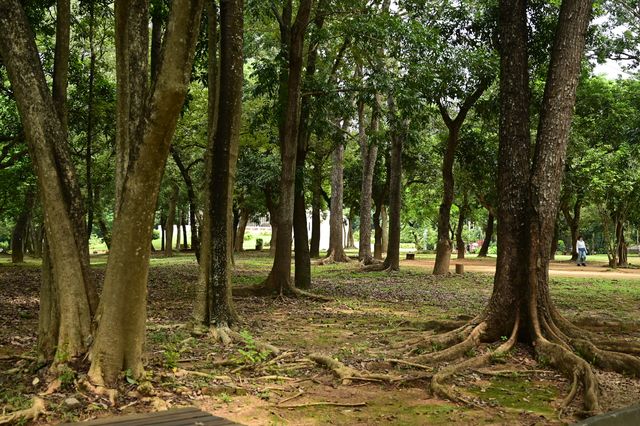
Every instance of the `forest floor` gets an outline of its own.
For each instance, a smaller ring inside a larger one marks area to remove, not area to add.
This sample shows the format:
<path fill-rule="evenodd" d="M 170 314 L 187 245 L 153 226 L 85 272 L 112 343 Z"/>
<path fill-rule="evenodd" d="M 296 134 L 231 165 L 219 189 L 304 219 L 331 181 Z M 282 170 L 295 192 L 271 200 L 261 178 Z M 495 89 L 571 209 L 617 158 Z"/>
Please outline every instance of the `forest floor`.
<path fill-rule="evenodd" d="M 557 409 L 570 389 L 570 382 L 544 363 L 536 362 L 530 349 L 520 345 L 490 368 L 462 373 L 449 382 L 473 404 L 463 405 L 433 397 L 428 390 L 431 367 L 422 369 L 389 361 L 407 356 L 392 346 L 431 331 L 437 321 L 468 319 L 482 310 L 492 292 L 492 260 L 465 260 L 467 274 L 435 277 L 427 272 L 430 260 L 403 261 L 400 273 L 361 272 L 357 263 L 312 266 L 314 291 L 335 298 L 329 302 L 282 298 L 235 298 L 245 342 L 223 347 L 207 337 L 193 337 L 185 327 L 190 318 L 197 267 L 193 255 L 183 254 L 173 258 L 153 257 L 150 271 L 146 365 L 147 379 L 123 384 L 114 400 L 92 394 L 80 385 L 85 371 L 67 370 L 52 378 L 29 357 L 35 357 L 40 273 L 37 261 L 29 260 L 25 266 L 11 267 L 5 258 L 0 258 L 0 408 L 7 412 L 29 407 L 31 398 L 38 395 L 46 401 L 47 411 L 38 424 L 77 421 L 101 417 L 191 405 L 246 425 L 290 424 L 295 425 L 347 424 L 351 425 L 496 424 L 565 424 L 574 422 L 583 405 L 580 396 L 560 416 Z M 552 276 L 551 293 L 562 314 L 583 325 L 593 320 L 620 321 L 627 326 L 594 330 L 625 338 L 640 339 L 640 275 L 606 271 L 601 266 L 577 267 L 561 261 L 555 270 L 575 269 L 573 276 Z M 640 380 L 596 370 L 600 386 L 600 400 L 604 412 L 640 401 Z M 254 285 L 266 277 L 272 261 L 266 254 L 250 252 L 237 257 L 233 285 Z M 402 380 L 386 382 L 364 377 L 345 383 L 308 357 L 312 354 L 327 355 L 362 373 L 389 374 Z M 269 342 L 283 350 L 278 357 L 260 352 L 255 341 Z M 93 258 L 95 278 L 102 279 L 106 257 Z M 75 398 L 79 404 L 69 404 L 68 398 Z"/>

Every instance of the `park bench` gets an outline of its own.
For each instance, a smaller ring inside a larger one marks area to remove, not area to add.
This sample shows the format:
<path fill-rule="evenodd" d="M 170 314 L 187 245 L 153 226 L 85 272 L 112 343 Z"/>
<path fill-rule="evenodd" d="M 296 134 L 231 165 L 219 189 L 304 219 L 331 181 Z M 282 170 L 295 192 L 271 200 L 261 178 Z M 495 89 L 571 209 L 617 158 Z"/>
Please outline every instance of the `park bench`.
<path fill-rule="evenodd" d="M 187 407 L 158 412 L 136 414 L 121 416 L 108 417 L 86 422 L 74 423 L 74 425 L 105 425 L 134 426 L 150 425 L 173 426 L 202 425 L 213 426 L 222 426 L 241 425 L 225 418 L 217 417 L 193 407 Z"/>

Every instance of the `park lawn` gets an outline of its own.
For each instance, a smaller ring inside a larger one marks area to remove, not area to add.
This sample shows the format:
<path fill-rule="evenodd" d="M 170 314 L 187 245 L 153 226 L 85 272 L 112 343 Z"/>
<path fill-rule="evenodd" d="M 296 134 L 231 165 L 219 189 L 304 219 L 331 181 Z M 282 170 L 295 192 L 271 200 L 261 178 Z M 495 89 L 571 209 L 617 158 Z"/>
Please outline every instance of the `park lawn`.
<path fill-rule="evenodd" d="M 85 371 L 64 371 L 58 374 L 62 386 L 46 397 L 49 409 L 45 422 L 70 421 L 134 412 L 149 411 L 169 406 L 194 405 L 247 425 L 384 424 L 556 424 L 575 421 L 583 404 L 579 396 L 558 420 L 557 407 L 570 389 L 568 381 L 546 365 L 535 360 L 528 348 L 519 346 L 489 369 L 462 373 L 449 382 L 470 404 L 461 404 L 434 398 L 429 392 L 424 370 L 390 362 L 394 358 L 407 359 L 400 344 L 428 332 L 440 322 L 468 319 L 482 310 L 491 293 L 492 275 L 475 273 L 436 278 L 419 267 L 404 265 L 398 273 L 361 272 L 356 261 L 348 264 L 312 265 L 314 291 L 334 298 L 329 302 L 298 299 L 244 297 L 235 299 L 246 343 L 223 347 L 204 337 L 193 337 L 185 327 L 189 320 L 198 266 L 192 253 L 180 253 L 174 258 L 152 257 L 148 291 L 147 382 L 122 384 L 114 404 L 77 386 Z M 33 355 L 36 343 L 39 272 L 38 261 L 29 259 L 26 267 L 13 267 L 0 257 L 0 404 L 9 411 L 27 406 L 31 396 L 44 391 L 51 380 L 29 360 L 1 360 L 9 354 Z M 570 319 L 616 337 L 639 339 L 640 279 L 597 279 L 565 277 L 551 280 L 551 294 L 562 313 Z M 640 399 L 640 382 L 633 378 L 597 371 L 604 411 L 628 405 Z M 392 383 L 358 380 L 345 385 L 329 371 L 306 358 L 313 353 L 328 355 L 359 371 L 392 375 L 409 379 Z M 247 252 L 236 257 L 233 286 L 257 285 L 266 277 L 273 259 L 267 253 Z M 278 360 L 259 351 L 253 339 L 271 343 L 286 353 Z M 105 255 L 91 257 L 97 279 L 104 274 Z M 81 408 L 68 409 L 62 401 L 71 396 L 81 401 Z M 352 406 L 317 405 L 311 403 L 340 403 Z M 601 326 L 621 320 L 619 327 Z"/>

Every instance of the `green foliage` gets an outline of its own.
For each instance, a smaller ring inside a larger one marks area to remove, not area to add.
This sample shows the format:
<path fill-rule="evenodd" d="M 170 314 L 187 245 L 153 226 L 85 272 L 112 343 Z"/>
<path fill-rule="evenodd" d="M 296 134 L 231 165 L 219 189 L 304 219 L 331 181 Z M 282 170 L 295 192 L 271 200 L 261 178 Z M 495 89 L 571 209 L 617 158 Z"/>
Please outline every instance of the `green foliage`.
<path fill-rule="evenodd" d="M 243 330 L 239 333 L 244 342 L 245 349 L 238 349 L 238 353 L 240 354 L 240 362 L 245 363 L 257 363 L 265 361 L 270 356 L 270 352 L 266 351 L 262 351 L 257 348 L 255 340 L 251 334 L 247 330 Z"/>
<path fill-rule="evenodd" d="M 178 347 L 175 344 L 172 343 L 165 345 L 165 346 L 162 352 L 163 358 L 163 364 L 166 368 L 171 369 L 177 368 L 181 353 Z"/>
<path fill-rule="evenodd" d="M 61 386 L 66 389 L 72 389 L 73 385 L 76 378 L 76 372 L 71 368 L 65 364 L 63 364 L 59 367 L 58 374 L 58 380 L 60 380 Z"/>

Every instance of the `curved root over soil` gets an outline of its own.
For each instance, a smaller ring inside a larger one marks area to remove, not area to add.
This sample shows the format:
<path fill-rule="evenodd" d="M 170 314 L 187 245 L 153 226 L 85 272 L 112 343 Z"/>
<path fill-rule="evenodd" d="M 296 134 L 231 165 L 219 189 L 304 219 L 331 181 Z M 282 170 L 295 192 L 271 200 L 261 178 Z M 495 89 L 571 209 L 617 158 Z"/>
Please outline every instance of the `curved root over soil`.
<path fill-rule="evenodd" d="M 6 415 L 0 416 L 0 425 L 17 424 L 24 424 L 31 421 L 35 421 L 39 416 L 45 412 L 45 403 L 43 399 L 35 397 L 32 402 L 32 406 L 30 408 L 22 410 Z"/>
<path fill-rule="evenodd" d="M 546 363 L 563 373 L 571 382 L 570 394 L 560 403 L 560 413 L 571 403 L 581 385 L 585 415 L 592 415 L 600 412 L 598 400 L 598 383 L 590 363 L 602 369 L 640 377 L 640 358 L 636 357 L 637 343 L 619 340 L 607 340 L 595 334 L 579 328 L 567 321 L 553 309 L 532 316 L 533 320 L 525 327 L 518 312 L 514 321 L 510 337 L 495 349 L 460 361 L 471 353 L 483 343 L 491 343 L 497 334 L 490 327 L 491 322 L 488 315 L 477 317 L 460 327 L 445 333 L 426 336 L 395 346 L 396 350 L 403 345 L 411 355 L 422 349 L 431 348 L 432 352 L 411 357 L 407 360 L 422 366 L 426 363 L 452 362 L 433 375 L 430 387 L 434 394 L 452 400 L 474 405 L 445 385 L 445 381 L 458 372 L 469 369 L 477 369 L 505 356 L 513 347 L 519 338 L 530 336 L 525 342 L 532 344 L 539 361 Z"/>
<path fill-rule="evenodd" d="M 334 298 L 313 293 L 297 288 L 292 285 L 290 280 L 283 280 L 280 282 L 270 274 L 266 280 L 259 284 L 254 286 L 247 286 L 237 287 L 233 289 L 233 297 L 248 297 L 277 296 L 282 297 L 305 298 L 322 302 L 329 302 L 334 300 Z"/>

